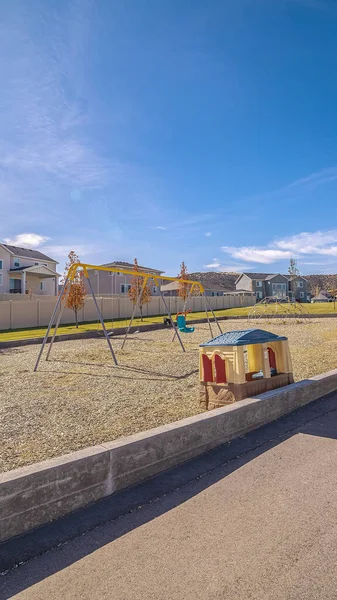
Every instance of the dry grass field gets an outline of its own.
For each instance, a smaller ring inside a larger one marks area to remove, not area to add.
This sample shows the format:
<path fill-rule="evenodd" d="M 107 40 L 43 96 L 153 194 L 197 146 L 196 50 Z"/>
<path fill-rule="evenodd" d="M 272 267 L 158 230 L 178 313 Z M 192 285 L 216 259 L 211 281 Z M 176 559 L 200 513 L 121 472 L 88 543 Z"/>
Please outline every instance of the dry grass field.
<path fill-rule="evenodd" d="M 193 334 L 182 334 L 187 353 L 182 352 L 178 342 L 171 343 L 172 331 L 168 330 L 134 334 L 129 338 L 123 351 L 120 350 L 121 338 L 111 338 L 120 364 L 115 368 L 104 338 L 55 343 L 50 361 L 41 361 L 38 373 L 32 372 L 40 346 L 30 346 L 0 350 L 0 437 L 1 441 L 0 472 L 134 433 L 196 414 L 200 411 L 198 400 L 198 344 L 211 338 L 207 324 L 199 324 Z M 295 379 L 300 380 L 336 367 L 337 319 L 320 319 L 299 323 L 289 319 L 284 323 L 279 320 L 257 320 L 253 325 L 288 337 L 292 356 Z M 252 322 L 241 321 L 222 322 L 223 330 L 244 329 L 252 327 Z M 214 337 L 217 332 L 214 325 Z"/>

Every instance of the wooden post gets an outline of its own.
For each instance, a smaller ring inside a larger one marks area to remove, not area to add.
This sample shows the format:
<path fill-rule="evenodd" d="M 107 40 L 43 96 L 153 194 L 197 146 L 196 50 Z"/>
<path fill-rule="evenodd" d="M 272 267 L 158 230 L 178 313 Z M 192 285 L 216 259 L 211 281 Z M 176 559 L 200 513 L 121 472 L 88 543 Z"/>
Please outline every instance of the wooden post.
<path fill-rule="evenodd" d="M 271 376 L 269 360 L 268 348 L 267 344 L 262 344 L 262 350 L 261 348 L 262 354 L 262 359 L 263 369 L 262 367 L 264 378 L 270 378 Z"/>

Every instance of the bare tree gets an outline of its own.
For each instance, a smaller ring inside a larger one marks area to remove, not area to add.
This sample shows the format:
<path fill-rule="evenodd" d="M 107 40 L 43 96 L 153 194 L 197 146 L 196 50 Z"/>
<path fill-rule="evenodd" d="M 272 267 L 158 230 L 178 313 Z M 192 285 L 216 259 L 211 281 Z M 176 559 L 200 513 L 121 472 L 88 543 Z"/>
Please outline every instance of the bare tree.
<path fill-rule="evenodd" d="M 84 283 L 84 274 L 82 270 L 78 270 L 75 275 L 73 280 L 68 282 L 65 290 L 64 291 L 64 297 L 66 298 L 66 302 L 65 306 L 73 310 L 75 315 L 76 328 L 78 328 L 78 312 L 83 308 L 86 294 L 86 289 Z M 80 262 L 78 255 L 72 249 L 68 256 L 68 261 L 66 265 L 66 272 L 64 278 L 66 278 L 66 275 L 72 265 Z"/>

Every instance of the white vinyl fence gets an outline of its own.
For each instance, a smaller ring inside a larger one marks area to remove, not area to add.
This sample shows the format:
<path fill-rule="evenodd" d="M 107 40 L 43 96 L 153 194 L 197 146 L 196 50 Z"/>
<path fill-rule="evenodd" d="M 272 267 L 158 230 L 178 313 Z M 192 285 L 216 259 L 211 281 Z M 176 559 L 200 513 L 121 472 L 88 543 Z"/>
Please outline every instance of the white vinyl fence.
<path fill-rule="evenodd" d="M 23 328 L 30 328 L 48 325 L 56 301 L 56 297 L 45 297 L 38 299 L 27 299 L 23 301 L 19 299 L 0 301 L 0 330 L 5 330 Z M 127 318 L 131 316 L 133 306 L 128 297 L 116 296 L 109 297 L 96 297 L 104 320 Z M 249 306 L 255 304 L 255 297 L 249 294 L 237 295 L 228 295 L 224 296 L 212 297 L 207 298 L 210 305 L 214 310 L 236 307 Z M 98 315 L 92 297 L 87 296 L 84 307 L 79 313 L 79 322 L 89 322 L 98 321 Z M 151 302 L 143 307 L 143 316 L 166 315 L 166 309 L 160 296 L 151 298 Z M 171 312 L 175 314 L 183 309 L 183 301 L 176 297 L 164 297 Z M 204 297 L 191 297 L 187 308 L 195 312 L 204 310 Z M 61 324 L 74 323 L 74 311 L 65 308 L 62 315 Z M 138 311 L 135 316 L 140 316 Z"/>

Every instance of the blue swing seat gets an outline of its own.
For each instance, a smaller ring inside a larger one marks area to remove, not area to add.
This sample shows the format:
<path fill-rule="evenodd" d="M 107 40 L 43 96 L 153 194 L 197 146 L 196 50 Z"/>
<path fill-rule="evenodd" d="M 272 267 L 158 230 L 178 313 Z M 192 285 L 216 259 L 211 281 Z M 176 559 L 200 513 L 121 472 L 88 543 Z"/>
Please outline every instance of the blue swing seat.
<path fill-rule="evenodd" d="M 177 318 L 177 325 L 180 332 L 186 333 L 190 333 L 194 332 L 194 327 L 187 327 L 186 324 L 186 320 L 184 315 L 178 315 Z"/>

